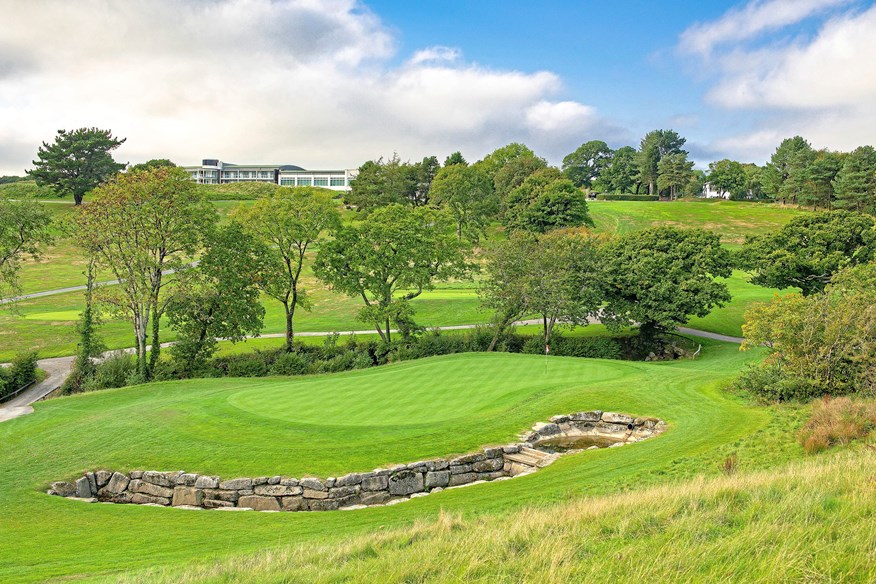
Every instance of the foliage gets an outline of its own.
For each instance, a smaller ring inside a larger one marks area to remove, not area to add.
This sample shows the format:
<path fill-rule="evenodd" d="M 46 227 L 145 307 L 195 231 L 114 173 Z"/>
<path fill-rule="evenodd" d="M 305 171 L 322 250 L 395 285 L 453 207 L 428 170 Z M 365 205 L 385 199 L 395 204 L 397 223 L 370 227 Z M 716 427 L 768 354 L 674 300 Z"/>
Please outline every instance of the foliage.
<path fill-rule="evenodd" d="M 664 155 L 658 163 L 658 170 L 657 185 L 660 190 L 669 190 L 669 195 L 671 200 L 676 200 L 678 193 L 683 192 L 688 185 L 694 180 L 693 161 L 687 160 L 687 152 L 680 152 Z"/>
<path fill-rule="evenodd" d="M 804 296 L 793 294 L 774 298 L 771 303 L 753 305 L 747 312 L 743 330 L 746 339 L 741 348 L 748 349 L 764 345 L 771 350 L 769 367 L 775 367 L 773 382 L 755 390 L 760 396 L 775 400 L 806 399 L 826 394 L 835 395 L 873 391 L 876 387 L 876 264 L 867 264 L 848 269 L 838 274 L 834 281 L 823 293 Z"/>
<path fill-rule="evenodd" d="M 140 171 L 164 167 L 173 168 L 178 166 L 169 159 L 151 159 L 145 162 L 132 165 L 129 167 L 128 171 Z"/>
<path fill-rule="evenodd" d="M 34 169 L 26 172 L 35 179 L 38 185 L 47 185 L 54 189 L 59 196 L 72 195 L 76 205 L 81 204 L 84 195 L 126 167 L 126 163 L 115 163 L 110 152 L 123 144 L 126 139 L 119 139 L 112 136 L 111 131 L 94 128 L 80 128 L 73 131 L 59 130 L 53 144 L 43 143 L 37 154 L 38 160 L 33 161 Z"/>
<path fill-rule="evenodd" d="M 375 161 L 368 161 L 361 166 L 357 176 L 351 183 L 351 191 L 344 195 L 344 202 L 366 212 L 391 204 L 410 204 L 416 206 L 428 205 L 429 201 L 429 191 L 432 181 L 440 166 L 436 157 L 427 157 L 418 163 L 402 162 L 397 153 L 386 162 L 381 158 Z"/>
<path fill-rule="evenodd" d="M 50 229 L 51 217 L 41 205 L 32 201 L 10 201 L 0 200 L 0 298 L 15 295 L 19 289 L 19 274 L 23 260 L 28 257 L 36 260 L 40 257 L 42 246 L 52 242 L 53 236 Z"/>
<path fill-rule="evenodd" d="M 672 227 L 657 227 L 618 236 L 606 245 L 602 263 L 606 294 L 606 299 L 601 318 L 602 322 L 614 328 L 639 323 L 640 333 L 644 339 L 654 339 L 659 332 L 670 331 L 685 323 L 690 316 L 706 316 L 714 306 L 721 306 L 731 299 L 726 284 L 714 278 L 731 276 L 731 259 L 729 253 L 722 247 L 718 236 L 700 229 L 680 229 Z"/>
<path fill-rule="evenodd" d="M 0 177 L 0 185 L 8 184 L 12 184 L 17 182 L 21 182 L 31 180 L 26 176 L 4 175 Z"/>
<path fill-rule="evenodd" d="M 391 339 L 391 322 L 395 323 L 405 334 L 413 329 L 412 312 L 409 301 L 434 287 L 434 282 L 454 278 L 467 277 L 472 268 L 465 259 L 466 245 L 453 235 L 452 226 L 444 215 L 426 207 L 408 208 L 396 203 L 375 211 L 365 218 L 361 224 L 340 228 L 334 240 L 326 242 L 321 246 L 314 264 L 314 273 L 334 290 L 363 300 L 365 307 L 359 312 L 359 319 L 374 325 L 379 335 L 388 343 Z"/>
<path fill-rule="evenodd" d="M 572 181 L 577 187 L 590 188 L 608 165 L 614 153 L 603 140 L 592 140 L 583 144 L 563 159 L 562 168 L 564 175 Z"/>
<path fill-rule="evenodd" d="M 478 163 L 487 174 L 494 180 L 497 173 L 512 161 L 521 158 L 537 158 L 534 152 L 524 144 L 515 142 L 499 148 L 486 156 Z"/>
<path fill-rule="evenodd" d="M 636 156 L 636 164 L 638 171 L 637 180 L 644 184 L 648 184 L 648 194 L 655 195 L 655 187 L 660 174 L 659 165 L 665 156 L 688 153 L 681 148 L 687 140 L 672 130 L 661 130 L 650 131 L 641 139 L 640 148 Z"/>
<path fill-rule="evenodd" d="M 455 151 L 446 157 L 444 164 L 445 167 L 453 165 L 459 165 L 468 166 L 468 163 L 460 151 Z"/>
<path fill-rule="evenodd" d="M 613 152 L 612 156 L 606 164 L 593 184 L 593 190 L 610 193 L 629 193 L 634 191 L 638 192 L 638 171 L 636 158 L 637 154 L 635 148 L 628 146 L 624 146 Z"/>
<path fill-rule="evenodd" d="M 239 208 L 233 214 L 233 218 L 264 244 L 266 250 L 258 283 L 262 290 L 269 296 L 279 301 L 284 307 L 287 350 L 291 350 L 294 334 L 294 314 L 298 306 L 308 309 L 310 305 L 306 291 L 301 285 L 301 276 L 307 251 L 327 233 L 334 232 L 340 225 L 340 216 L 330 194 L 321 189 L 310 187 L 290 187 L 277 190 L 261 198 L 252 206 Z"/>
<path fill-rule="evenodd" d="M 853 440 L 865 437 L 876 428 L 876 400 L 853 400 L 847 397 L 833 398 L 826 397 L 815 403 L 811 416 L 799 433 L 799 439 L 807 453 L 811 454 L 819 452 L 840 444 L 847 444 Z"/>
<path fill-rule="evenodd" d="M 728 193 L 731 199 L 742 198 L 747 192 L 748 178 L 742 165 L 738 162 L 727 159 L 709 163 L 709 173 L 707 177 L 708 183 L 723 196 Z"/>
<path fill-rule="evenodd" d="M 799 136 L 783 140 L 777 148 L 763 172 L 763 182 L 765 190 L 775 198 L 796 203 L 799 192 L 805 185 L 807 165 L 814 159 L 814 152 L 809 142 Z"/>
<path fill-rule="evenodd" d="M 809 205 L 816 208 L 831 209 L 835 193 L 835 180 L 843 165 L 843 161 L 846 155 L 826 150 L 820 150 L 815 153 L 815 158 L 806 169 L 806 183 L 807 189 L 799 194 L 798 201 L 801 205 Z"/>
<path fill-rule="evenodd" d="M 270 196 L 280 189 L 285 188 L 272 182 L 235 182 L 237 183 L 219 184 L 200 184 L 196 186 L 209 201 L 238 200 L 256 200 L 261 197 Z M 334 192 L 326 190 L 328 192 Z"/>
<path fill-rule="evenodd" d="M 599 240 L 586 234 L 558 230 L 539 236 L 524 232 L 517 233 L 494 249 L 487 261 L 487 276 L 481 284 L 480 293 L 486 306 L 496 311 L 497 334 L 513 322 L 528 314 L 538 314 L 543 320 L 542 352 L 547 349 L 556 323 L 586 325 L 590 316 L 596 314 L 603 298 L 602 284 L 598 274 L 598 254 Z"/>
<path fill-rule="evenodd" d="M 443 167 L 437 174 L 431 188 L 431 201 L 437 207 L 446 209 L 456 223 L 456 231 L 458 239 L 464 238 L 476 243 L 485 232 L 490 220 L 499 212 L 499 201 L 494 192 L 492 182 L 487 174 L 478 166 L 467 166 L 460 163 Z"/>
<path fill-rule="evenodd" d="M 160 352 L 159 325 L 160 319 L 191 262 L 216 220 L 215 208 L 199 195 L 194 184 L 182 169 L 161 167 L 148 170 L 120 174 L 94 191 L 92 202 L 81 209 L 73 219 L 76 239 L 100 267 L 108 268 L 121 283 L 117 286 L 103 287 L 98 290 L 99 299 L 111 307 L 115 313 L 130 319 L 137 343 L 136 352 L 138 373 L 147 380 Z M 147 363 L 147 337 L 152 324 L 151 352 Z"/>
<path fill-rule="evenodd" d="M 873 213 L 876 209 L 876 150 L 871 146 L 863 146 L 856 149 L 846 156 L 841 168 L 835 175 L 836 203 L 837 207 L 863 212 Z"/>
<path fill-rule="evenodd" d="M 122 387 L 143 382 L 136 357 L 122 351 L 117 351 L 102 359 L 96 366 L 94 374 L 85 381 L 82 387 L 82 391 L 92 391 Z"/>
<path fill-rule="evenodd" d="M 536 172 L 525 179 L 523 183 L 508 195 L 503 216 L 504 223 L 510 230 L 522 230 L 538 233 L 543 233 L 556 228 L 588 226 L 592 226 L 593 222 L 588 213 L 585 195 L 555 168 L 547 168 Z"/>
<path fill-rule="evenodd" d="M 874 220 L 866 215 L 845 211 L 833 211 L 819 214 L 809 214 L 795 218 L 775 233 L 747 238 L 742 250 L 736 257 L 740 267 L 753 273 L 751 282 L 758 285 L 781 289 L 798 286 L 806 296 L 823 291 L 835 272 L 844 267 L 870 261 L 876 253 L 876 233 Z"/>
<path fill-rule="evenodd" d="M 75 393 L 83 390 L 87 381 L 94 376 L 96 369 L 94 359 L 98 358 L 106 348 L 96 330 L 100 322 L 100 317 L 94 302 L 94 294 L 96 275 L 96 258 L 90 257 L 85 272 L 86 278 L 85 307 L 77 324 L 77 332 L 79 336 L 75 360 L 70 374 L 62 385 L 62 393 L 67 394 Z"/>
<path fill-rule="evenodd" d="M 596 196 L 598 200 L 615 201 L 659 201 L 659 195 L 618 194 L 602 193 Z"/>
<path fill-rule="evenodd" d="M 511 159 L 495 172 L 493 178 L 493 182 L 497 196 L 504 202 L 507 198 L 510 192 L 522 184 L 527 177 L 540 170 L 547 168 L 547 162 L 542 158 L 528 155 Z M 477 167 L 485 168 L 484 163 L 477 163 Z"/>
<path fill-rule="evenodd" d="M 0 199 L 41 199 L 54 198 L 58 195 L 48 186 L 40 186 L 34 180 L 27 178 L 26 180 L 18 181 L 4 184 L 0 184 Z"/>
<path fill-rule="evenodd" d="M 37 377 L 37 361 L 38 357 L 36 352 L 23 352 L 15 355 L 9 367 L 0 367 L 0 400 L 1 400 L 22 388 L 36 381 Z"/>
<path fill-rule="evenodd" d="M 168 306 L 167 312 L 171 327 L 177 331 L 177 339 L 169 351 L 184 373 L 189 373 L 203 367 L 206 360 L 216 351 L 218 338 L 238 342 L 249 336 L 257 336 L 262 327 L 265 310 L 260 303 L 259 285 L 270 254 L 263 244 L 242 228 L 240 224 L 233 222 L 209 235 L 206 248 L 197 267 L 190 273 L 184 287 Z"/>

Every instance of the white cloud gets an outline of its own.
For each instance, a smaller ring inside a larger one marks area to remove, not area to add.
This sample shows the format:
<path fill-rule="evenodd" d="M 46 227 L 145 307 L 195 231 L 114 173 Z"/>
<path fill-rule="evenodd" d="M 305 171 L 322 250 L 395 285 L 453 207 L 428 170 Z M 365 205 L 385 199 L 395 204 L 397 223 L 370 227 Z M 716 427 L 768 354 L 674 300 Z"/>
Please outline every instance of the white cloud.
<path fill-rule="evenodd" d="M 354 0 L 156 0 L 152 2 L 107 2 L 100 0 L 23 2 L 0 0 L 0 144 L 0 172 L 19 172 L 30 165 L 40 141 L 51 139 L 57 129 L 98 125 L 128 139 L 116 158 L 133 162 L 163 156 L 184 164 L 215 156 L 234 162 L 296 163 L 306 167 L 360 165 L 364 160 L 397 151 L 410 159 L 461 149 L 470 160 L 510 141 L 524 141 L 549 157 L 560 157 L 576 144 L 562 129 L 573 126 L 582 132 L 603 122 L 590 107 L 574 102 L 555 102 L 563 84 L 554 73 L 496 70 L 462 62 L 458 48 L 426 47 L 397 68 L 390 64 L 396 55 L 395 39 L 376 16 Z"/>
<path fill-rule="evenodd" d="M 705 57 L 709 56 L 716 47 L 726 43 L 747 40 L 767 32 L 773 31 L 799 22 L 813 15 L 843 4 L 848 4 L 850 0 L 752 0 L 740 8 L 731 9 L 720 18 L 711 22 L 694 24 L 683 32 L 680 38 L 680 47 L 683 51 L 695 53 Z"/>

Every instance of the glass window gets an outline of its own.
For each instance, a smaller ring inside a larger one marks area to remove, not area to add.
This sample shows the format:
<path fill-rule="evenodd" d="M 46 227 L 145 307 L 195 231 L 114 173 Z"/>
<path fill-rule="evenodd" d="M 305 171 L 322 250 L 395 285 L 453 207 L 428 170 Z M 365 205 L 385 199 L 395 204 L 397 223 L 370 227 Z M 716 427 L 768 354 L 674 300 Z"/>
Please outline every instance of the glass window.
<path fill-rule="evenodd" d="M 330 180 L 330 186 L 337 187 L 341 187 L 346 186 L 344 177 L 331 177 Z"/>
<path fill-rule="evenodd" d="M 290 178 L 281 178 L 280 181 L 281 186 L 293 186 L 296 184 L 295 183 L 294 179 Z"/>
<path fill-rule="evenodd" d="M 298 177 L 297 180 L 297 185 L 300 186 L 312 186 L 312 177 Z"/>
<path fill-rule="evenodd" d="M 323 177 L 321 178 L 314 178 L 313 185 L 316 186 L 324 186 L 322 187 L 328 186 L 328 178 Z"/>

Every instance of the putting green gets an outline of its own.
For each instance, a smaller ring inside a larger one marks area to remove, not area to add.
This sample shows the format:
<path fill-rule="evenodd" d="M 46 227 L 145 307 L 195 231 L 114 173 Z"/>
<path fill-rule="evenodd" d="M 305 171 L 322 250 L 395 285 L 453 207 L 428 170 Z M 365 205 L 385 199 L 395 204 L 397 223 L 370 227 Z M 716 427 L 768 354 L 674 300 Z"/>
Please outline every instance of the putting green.
<path fill-rule="evenodd" d="M 27 320 L 54 321 L 77 321 L 81 314 L 81 310 L 66 310 L 62 311 L 41 312 L 26 314 L 23 318 Z"/>
<path fill-rule="evenodd" d="M 0 582 L 96 576 L 160 565 L 178 566 L 300 541 L 330 542 L 335 538 L 434 517 L 443 510 L 468 514 L 497 513 L 671 480 L 719 468 L 728 448 L 767 426 L 771 411 L 752 407 L 720 391 L 720 385 L 758 355 L 740 354 L 736 346 L 704 341 L 703 359 L 668 363 L 637 363 L 507 354 L 461 354 L 338 374 L 305 378 L 205 379 L 151 384 L 61 398 L 35 404 L 35 413 L 0 425 L 0 541 L 15 543 L 0 559 Z M 394 506 L 346 512 L 280 514 L 200 512 L 139 506 L 85 504 L 43 494 L 51 481 L 74 478 L 84 471 L 98 468 L 180 470 L 231 477 L 311 474 L 324 477 L 475 450 L 486 445 L 507 443 L 532 424 L 556 414 L 590 409 L 626 412 L 665 419 L 671 427 L 660 437 L 624 448 L 573 454 L 530 476 L 439 493 Z"/>

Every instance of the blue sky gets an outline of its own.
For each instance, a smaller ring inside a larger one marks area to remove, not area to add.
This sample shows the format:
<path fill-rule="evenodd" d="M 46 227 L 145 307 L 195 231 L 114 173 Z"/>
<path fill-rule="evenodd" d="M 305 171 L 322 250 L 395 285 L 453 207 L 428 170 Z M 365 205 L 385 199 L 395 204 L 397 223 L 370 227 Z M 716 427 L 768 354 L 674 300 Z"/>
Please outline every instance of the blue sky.
<path fill-rule="evenodd" d="M 523 141 L 554 163 L 586 140 L 603 139 L 613 146 L 636 145 L 645 131 L 671 127 L 688 138 L 688 148 L 700 167 L 722 157 L 763 163 L 782 139 L 800 133 L 818 147 L 847 150 L 871 142 L 876 129 L 876 8 L 870 0 L 771 0 L 684 2 L 463 1 L 315 0 L 154 0 L 148 3 L 48 0 L 37 2 L 0 1 L 0 173 L 19 173 L 29 165 L 39 144 L 60 128 L 99 126 L 128 138 L 118 157 L 131 162 L 165 156 L 185 165 L 210 156 L 237 162 L 295 163 L 307 167 L 356 167 L 368 159 L 397 153 L 406 160 L 460 150 L 472 161 L 511 141 Z"/>

